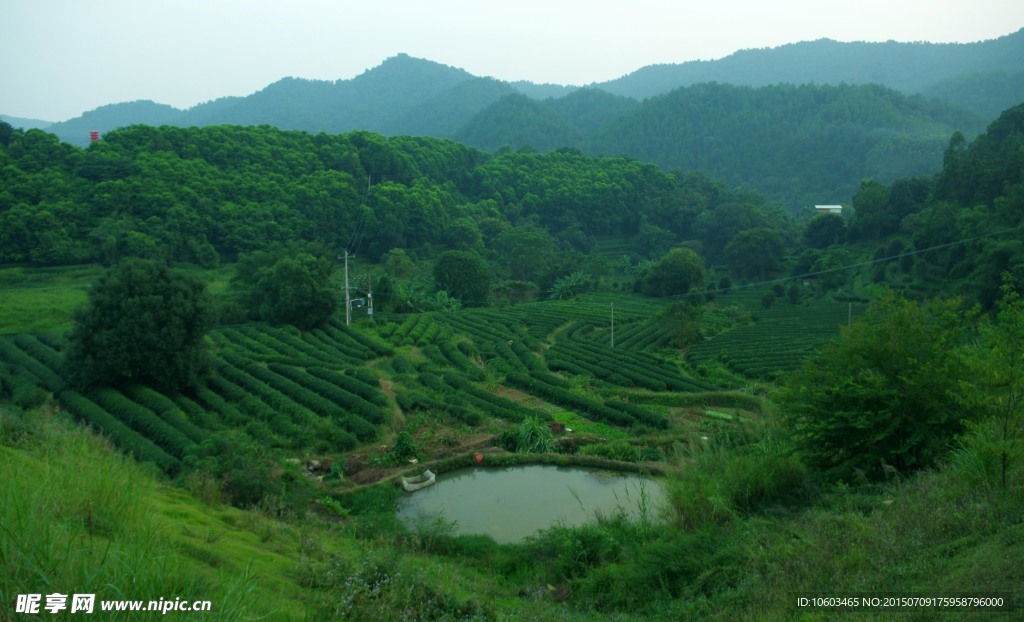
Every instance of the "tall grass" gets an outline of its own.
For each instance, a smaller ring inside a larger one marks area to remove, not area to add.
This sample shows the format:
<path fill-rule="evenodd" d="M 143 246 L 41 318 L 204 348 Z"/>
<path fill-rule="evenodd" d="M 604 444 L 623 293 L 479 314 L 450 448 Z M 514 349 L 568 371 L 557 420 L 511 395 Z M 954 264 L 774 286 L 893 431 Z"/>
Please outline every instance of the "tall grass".
<path fill-rule="evenodd" d="M 723 523 L 737 516 L 770 508 L 774 505 L 790 505 L 808 500 L 812 486 L 809 472 L 794 453 L 791 445 L 773 420 L 767 419 L 744 426 L 738 425 L 711 436 L 692 435 L 687 444 L 679 447 L 675 459 L 679 469 L 669 477 L 666 486 L 670 522 L 685 531 Z"/>
<path fill-rule="evenodd" d="M 9 408 L 1 411 L 0 497 L 0 619 L 13 619 L 17 594 L 95 594 L 97 599 L 125 599 L 152 600 L 177 597 L 214 601 L 219 619 L 235 619 L 246 614 L 245 604 L 232 597 L 247 588 L 245 576 L 216 585 L 199 573 L 167 543 L 166 525 L 150 518 L 152 508 L 148 500 L 155 484 L 152 476 L 127 458 L 115 452 L 104 439 L 39 412 L 26 414 Z M 109 619 L 130 619 L 132 615 L 107 612 Z"/>

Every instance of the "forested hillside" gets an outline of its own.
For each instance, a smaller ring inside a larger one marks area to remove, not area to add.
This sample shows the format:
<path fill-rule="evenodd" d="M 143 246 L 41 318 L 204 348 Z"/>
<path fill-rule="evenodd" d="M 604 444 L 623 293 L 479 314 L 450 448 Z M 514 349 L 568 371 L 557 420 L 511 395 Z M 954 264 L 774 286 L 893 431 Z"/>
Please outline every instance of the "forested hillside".
<path fill-rule="evenodd" d="M 90 130 L 105 131 L 138 123 L 153 125 L 270 124 L 281 128 L 338 133 L 353 130 L 367 130 L 390 135 L 410 133 L 448 138 L 482 109 L 502 97 L 517 91 L 535 99 L 560 99 L 578 90 L 577 86 L 541 85 L 525 82 L 508 83 L 474 76 L 460 69 L 399 54 L 350 80 L 323 81 L 285 78 L 248 97 L 225 97 L 181 111 L 147 101 L 148 111 L 135 104 L 112 104 L 65 122 L 53 124 L 52 131 L 69 143 L 84 145 Z M 638 101 L 701 83 L 714 82 L 740 86 L 801 85 L 879 84 L 908 95 L 934 97 L 974 112 L 987 121 L 1018 102 L 1024 73 L 1020 68 L 1024 31 L 997 39 L 969 44 L 881 43 L 842 43 L 826 40 L 795 43 L 772 49 L 742 50 L 720 60 L 645 67 L 620 78 L 590 85 L 590 90 L 598 90 Z"/>
<path fill-rule="evenodd" d="M 624 155 L 655 163 L 667 170 L 697 171 L 758 191 L 794 210 L 815 204 L 841 202 L 855 191 L 862 179 L 874 178 L 887 183 L 901 177 L 931 174 L 941 167 L 942 152 L 951 132 L 959 130 L 970 135 L 983 127 L 978 116 L 939 102 L 910 97 L 879 86 L 774 86 L 757 88 L 705 84 L 677 90 L 627 108 L 619 99 L 593 97 L 592 111 L 604 122 L 600 125 L 581 123 L 575 109 L 562 103 L 580 94 L 538 103 L 521 96 L 506 97 L 485 110 L 456 136 L 460 141 L 487 150 L 526 144 L 544 150 L 568 143 L 590 154 Z"/>
<path fill-rule="evenodd" d="M 728 263 L 727 245 L 743 230 L 767 227 L 789 249 L 802 238 L 798 225 L 755 193 L 738 193 L 700 174 L 667 174 L 662 168 L 625 158 L 591 157 L 570 148 L 541 153 L 501 150 L 496 156 L 443 139 L 380 136 L 365 131 L 334 135 L 229 126 L 190 128 L 136 126 L 110 134 L 87 149 L 72 148 L 42 130 L 19 131 L 6 126 L 1 138 L 4 177 L 0 261 L 53 265 L 136 256 L 216 265 L 275 242 L 305 238 L 337 249 L 356 246 L 374 260 L 399 247 L 419 255 L 447 248 L 483 252 L 503 278 L 531 281 L 547 290 L 557 277 L 584 267 L 583 255 L 608 236 L 633 238 L 625 253 L 653 259 L 673 245 L 686 242 L 711 265 Z M 921 116 L 955 121 L 957 111 L 921 100 L 909 100 L 879 87 L 777 87 L 754 89 L 707 85 L 655 99 L 629 113 L 630 125 L 668 150 L 651 158 L 686 155 L 676 167 L 718 170 L 733 184 L 813 192 L 794 178 L 803 172 L 832 188 L 834 202 L 852 202 L 852 213 L 833 236 L 812 242 L 819 250 L 844 239 L 877 243 L 895 234 L 892 255 L 911 244 L 920 250 L 1019 225 L 1011 208 L 1020 168 L 1020 106 L 1007 111 L 973 142 L 960 132 L 943 133 L 942 124 L 922 122 Z M 916 261 L 920 277 L 929 261 L 964 282 L 987 280 L 991 300 L 992 276 L 1013 263 L 1011 247 L 995 249 L 987 239 L 973 253 L 960 246 L 903 259 L 904 270 Z M 901 169 L 903 150 L 922 151 L 940 146 L 942 172 L 934 177 L 914 167 L 890 183 L 879 177 L 849 188 L 842 177 L 866 179 L 881 160 Z M 539 268 L 508 270 L 530 245 Z M 928 133 L 928 142 L 915 142 L 895 128 L 910 125 Z M 743 138 L 759 134 L 775 151 L 756 153 Z M 721 138 L 704 144 L 687 127 L 710 127 Z M 760 184 L 731 176 L 743 168 L 763 171 Z M 678 118 L 646 112 L 657 106 L 689 110 Z M 794 100 L 816 109 L 811 119 L 790 107 Z M 836 144 L 857 155 L 862 169 L 840 156 Z M 822 235 L 816 218 L 803 238 Z M 664 117 L 677 119 L 666 127 L 653 124 Z M 542 105 L 520 97 L 518 106 Z"/>
<path fill-rule="evenodd" d="M 67 142 L 84 147 L 90 130 L 107 131 L 132 124 L 198 126 L 227 124 L 244 125 L 272 125 L 279 128 L 332 133 L 363 130 L 390 135 L 402 134 L 447 137 L 477 112 L 501 97 L 516 92 L 513 86 L 492 79 L 475 77 L 461 69 L 399 54 L 351 79 L 332 81 L 284 78 L 249 96 L 219 98 L 182 111 L 150 102 L 108 105 L 68 121 L 53 124 L 49 129 Z"/>
<path fill-rule="evenodd" d="M 90 261 L 113 262 L 126 255 L 216 265 L 275 242 L 303 239 L 363 253 L 376 260 L 395 247 L 419 253 L 448 247 L 490 251 L 498 265 L 529 247 L 539 267 L 528 278 L 547 288 L 557 275 L 560 253 L 571 266 L 581 262 L 571 254 L 592 249 L 596 236 L 646 234 L 628 252 L 650 257 L 677 242 L 705 236 L 714 257 L 737 230 L 737 225 L 716 222 L 715 207 L 726 204 L 746 215 L 744 221 L 768 224 L 790 237 L 790 218 L 773 215 L 761 197 L 737 194 L 700 175 L 670 175 L 655 166 L 621 158 L 590 158 L 572 150 L 538 154 L 508 152 L 494 157 L 448 140 L 404 137 L 388 138 L 365 132 L 333 135 L 228 126 L 189 128 L 137 126 L 108 134 L 102 141 L 84 150 L 64 144 L 42 130 L 18 131 L 8 128 L 3 137 L 4 177 L 0 261 L 52 265 Z M 647 244 L 649 236 L 661 237 L 656 245 Z"/>

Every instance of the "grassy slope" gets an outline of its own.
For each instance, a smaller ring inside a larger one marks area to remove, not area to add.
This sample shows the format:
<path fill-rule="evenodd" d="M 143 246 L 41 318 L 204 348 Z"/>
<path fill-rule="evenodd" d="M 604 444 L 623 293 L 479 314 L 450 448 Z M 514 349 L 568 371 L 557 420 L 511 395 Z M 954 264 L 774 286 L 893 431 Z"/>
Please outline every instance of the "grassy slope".
<path fill-rule="evenodd" d="M 98 598 L 150 599 L 183 597 L 215 601 L 218 619 L 228 619 L 254 612 L 295 608 L 300 590 L 281 574 L 294 564 L 284 545 L 263 537 L 252 516 L 229 507 L 207 508 L 184 492 L 158 483 L 155 476 L 112 451 L 105 441 L 56 418 L 38 413 L 22 417 L 8 412 L 4 419 L 5 447 L 0 448 L 0 467 L 6 484 L 0 492 L 4 529 L 0 537 L 7 570 L 0 581 L 0 614 L 9 613 L 17 593 L 95 593 Z"/>
<path fill-rule="evenodd" d="M 53 331 L 60 332 L 71 328 L 73 310 L 86 303 L 88 285 L 100 275 L 101 269 L 95 265 L 75 268 L 43 269 L 31 269 L 12 267 L 0 269 L 0 334 Z"/>
<path fill-rule="evenodd" d="M 72 317 L 74 310 L 86 304 L 88 287 L 102 274 L 104 267 L 96 265 L 47 268 L 0 267 L 0 335 L 17 333 L 64 332 L 72 327 Z M 209 283 L 208 290 L 215 294 L 223 292 L 232 273 L 227 269 L 201 270 L 191 266 L 190 271 Z"/>
<path fill-rule="evenodd" d="M 384 538 L 355 538 L 351 522 L 326 520 L 314 515 L 299 518 L 277 507 L 249 511 L 203 502 L 185 490 L 171 486 L 112 450 L 107 442 L 51 413 L 36 411 L 24 414 L 5 408 L 0 413 L 0 469 L 4 483 L 0 490 L 0 559 L 5 570 L 0 575 L 0 619 L 13 619 L 17 593 L 95 593 L 98 599 L 151 599 L 179 597 L 212 601 L 214 611 L 203 619 L 232 620 L 257 619 L 282 620 L 333 619 L 337 607 L 347 600 L 358 609 L 372 610 L 375 598 L 392 610 L 416 604 L 417 594 L 399 589 L 372 595 L 360 584 L 366 577 L 366 567 L 399 569 L 416 585 L 439 585 L 460 600 L 487 595 L 492 602 L 515 602 L 514 593 L 473 568 L 414 554 L 403 554 Z"/>

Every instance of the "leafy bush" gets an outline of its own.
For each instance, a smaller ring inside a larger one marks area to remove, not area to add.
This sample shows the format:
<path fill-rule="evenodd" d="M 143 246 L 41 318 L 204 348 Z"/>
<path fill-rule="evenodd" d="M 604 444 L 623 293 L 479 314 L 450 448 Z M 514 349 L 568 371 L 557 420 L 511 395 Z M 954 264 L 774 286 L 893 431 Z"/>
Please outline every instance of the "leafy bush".
<path fill-rule="evenodd" d="M 188 465 L 209 474 L 219 481 L 222 489 L 234 506 L 245 508 L 255 507 L 266 498 L 271 496 L 280 497 L 288 487 L 295 490 L 288 491 L 292 494 L 310 486 L 305 478 L 291 479 L 286 486 L 280 469 L 254 440 L 236 431 L 213 434 L 203 443 L 194 447 L 186 459 Z"/>
<path fill-rule="evenodd" d="M 392 360 L 391 365 L 395 372 L 401 375 L 407 375 L 415 373 L 416 369 L 405 357 L 396 354 Z"/>
<path fill-rule="evenodd" d="M 384 465 L 400 465 L 405 464 L 408 460 L 418 458 L 418 449 L 414 443 L 410 434 L 406 431 L 402 431 L 397 436 L 394 445 L 384 454 L 378 458 L 378 462 Z"/>
<path fill-rule="evenodd" d="M 212 318 L 210 299 L 203 284 L 190 275 L 172 271 L 158 261 L 128 259 L 112 267 L 90 288 L 88 305 L 75 314 L 75 323 L 66 353 L 66 369 L 81 387 L 112 384 L 127 381 L 136 382 L 170 390 L 193 386 L 206 369 L 205 333 Z"/>
<path fill-rule="evenodd" d="M 890 294 L 870 306 L 866 317 L 844 330 L 839 341 L 829 345 L 786 379 L 781 399 L 801 451 L 813 465 L 849 479 L 858 470 L 870 476 L 882 477 L 885 463 L 903 472 L 929 466 L 945 454 L 953 438 L 962 431 L 967 414 L 960 405 L 958 383 L 966 370 L 961 350 L 966 328 L 957 300 L 937 300 L 921 305 Z"/>

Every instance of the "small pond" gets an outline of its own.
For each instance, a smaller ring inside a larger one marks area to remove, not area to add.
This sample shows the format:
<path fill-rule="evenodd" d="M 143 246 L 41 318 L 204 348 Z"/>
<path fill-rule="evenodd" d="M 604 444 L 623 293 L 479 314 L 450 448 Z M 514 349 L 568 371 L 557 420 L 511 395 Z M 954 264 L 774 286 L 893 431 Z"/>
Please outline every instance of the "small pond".
<path fill-rule="evenodd" d="M 596 513 L 611 514 L 621 508 L 638 517 L 640 507 L 645 507 L 651 520 L 655 518 L 663 496 L 662 488 L 657 481 L 635 475 L 589 468 L 529 465 L 503 468 L 468 468 L 438 475 L 436 484 L 407 495 L 399 502 L 398 517 L 408 528 L 414 528 L 419 521 L 430 521 L 440 516 L 446 521 L 455 521 L 455 534 L 482 534 L 490 536 L 499 543 L 518 542 L 540 530 L 558 523 L 567 526 L 577 526 L 594 520 Z"/>

